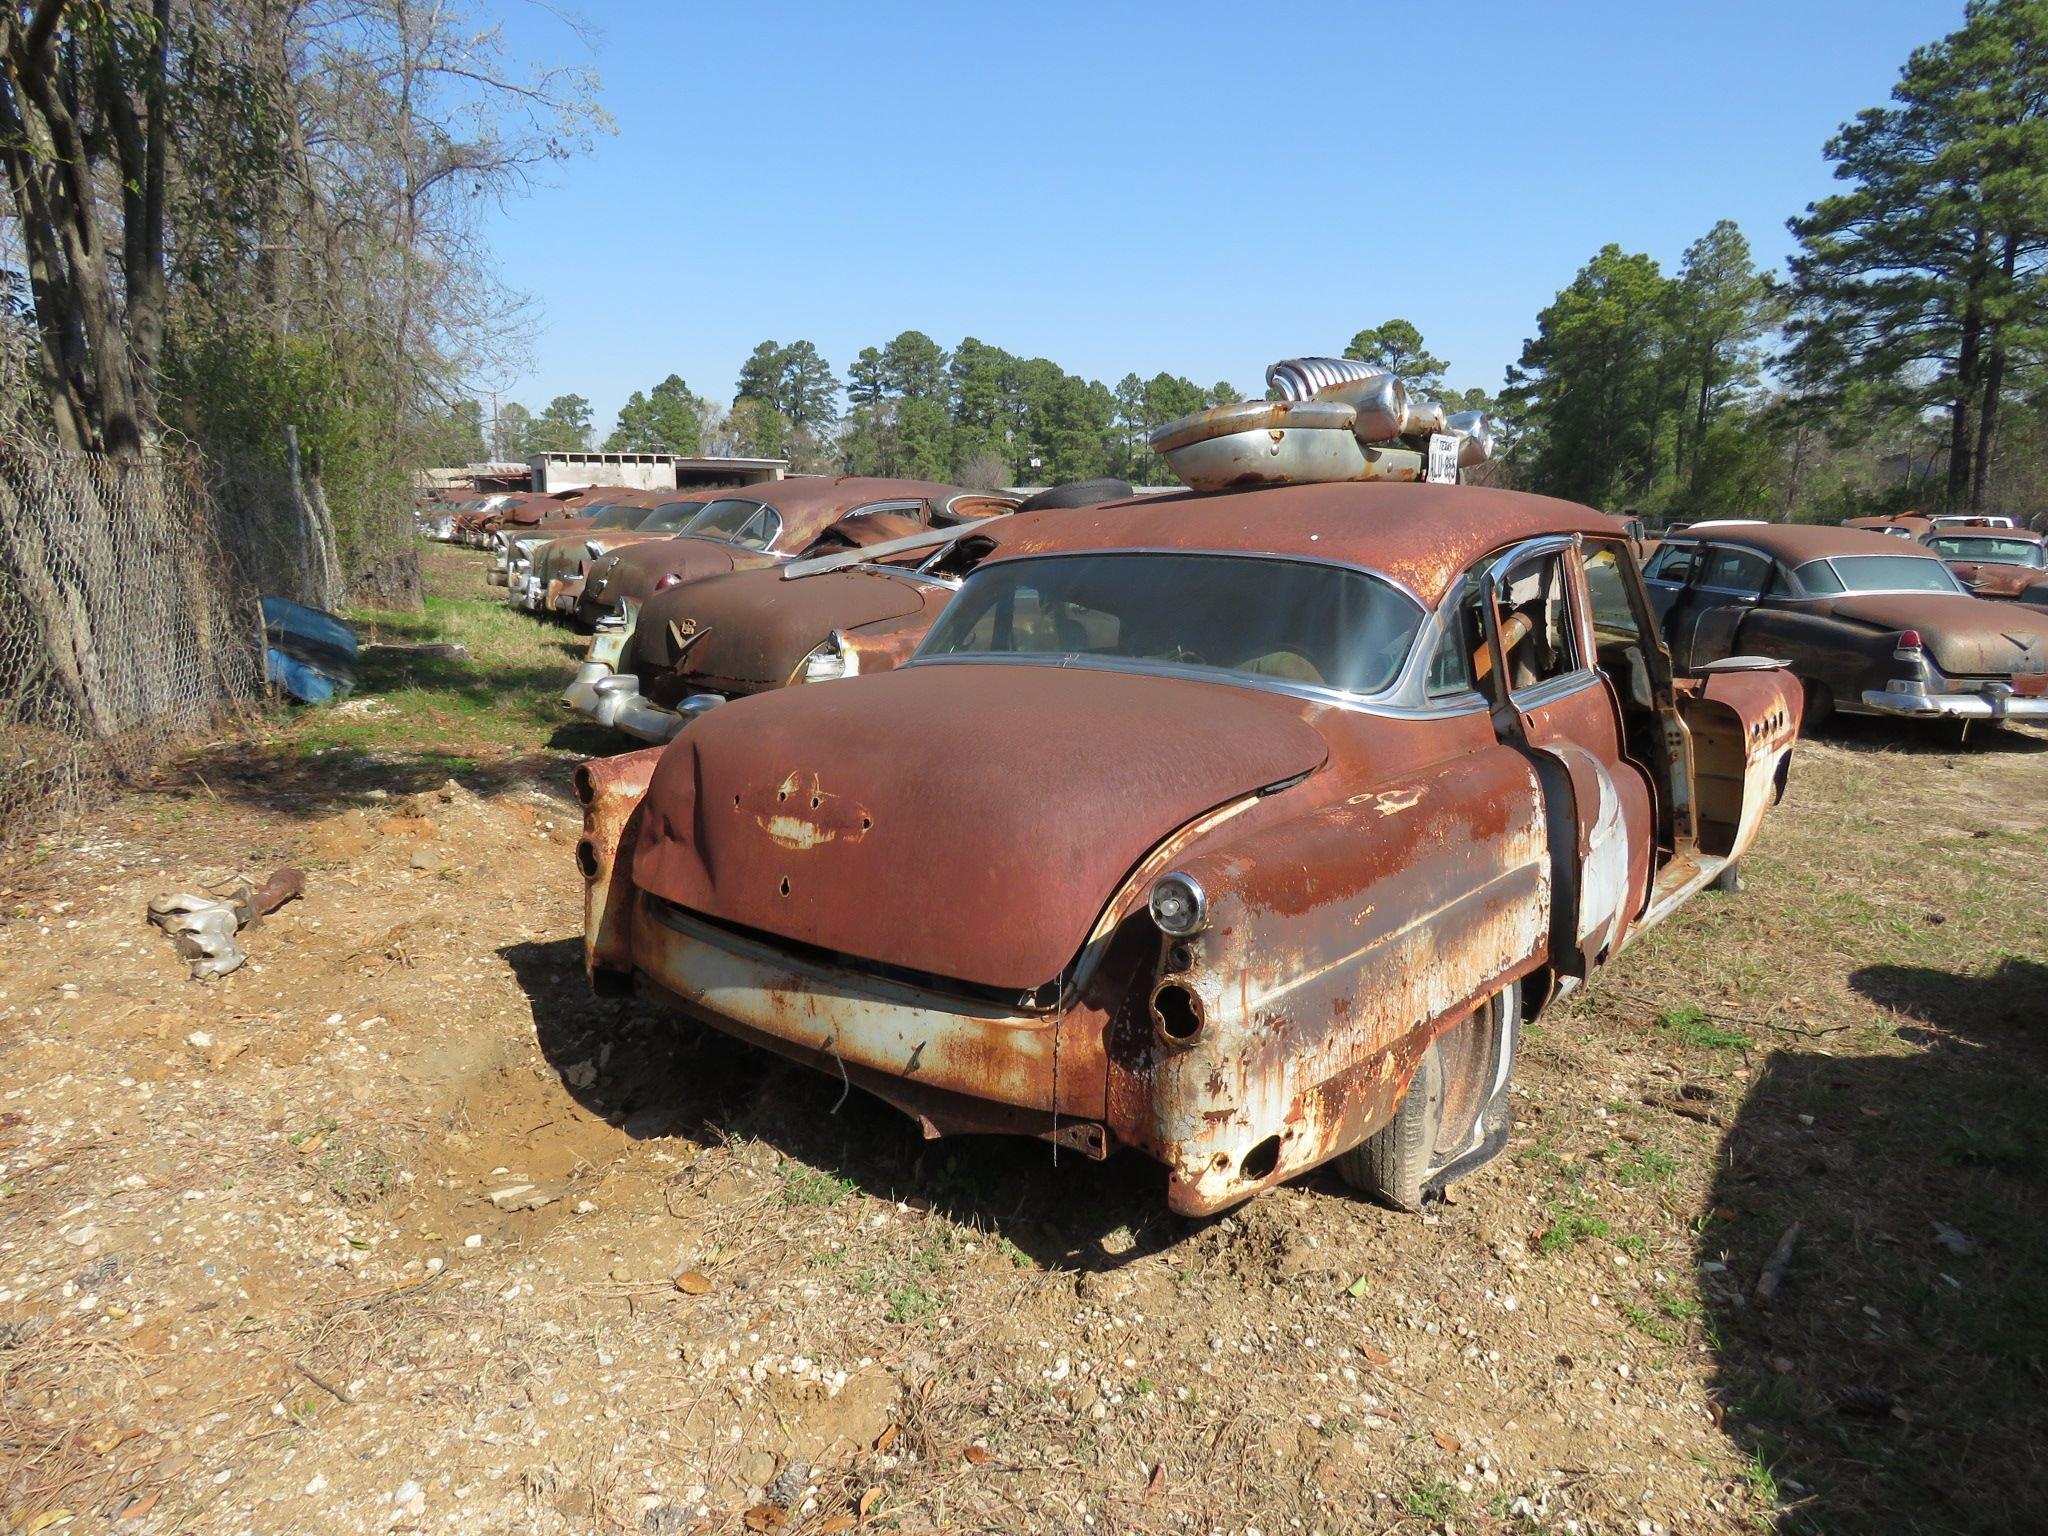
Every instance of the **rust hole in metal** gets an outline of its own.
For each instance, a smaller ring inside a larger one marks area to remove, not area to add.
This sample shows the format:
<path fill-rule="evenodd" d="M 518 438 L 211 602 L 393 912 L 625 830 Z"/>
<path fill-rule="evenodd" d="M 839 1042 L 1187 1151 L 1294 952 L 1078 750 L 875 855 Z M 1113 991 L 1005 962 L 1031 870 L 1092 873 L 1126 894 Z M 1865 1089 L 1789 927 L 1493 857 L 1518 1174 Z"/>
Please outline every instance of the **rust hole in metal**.
<path fill-rule="evenodd" d="M 1177 982 L 1165 982 L 1155 989 L 1151 1003 L 1152 1017 L 1164 1038 L 1178 1042 L 1192 1041 L 1200 1034 L 1204 1017 L 1200 999 L 1191 989 Z"/>
<path fill-rule="evenodd" d="M 586 881 L 594 880 L 598 872 L 598 854 L 594 843 L 588 838 L 579 840 L 576 849 L 576 860 L 579 871 Z"/>
<path fill-rule="evenodd" d="M 814 792 L 810 798 L 810 804 L 813 809 L 819 808 L 822 804 L 822 799 L 820 795 Z"/>
<path fill-rule="evenodd" d="M 1240 1175 L 1247 1180 L 1258 1180 L 1270 1176 L 1277 1168 L 1281 1148 L 1280 1137 L 1270 1136 L 1252 1147 L 1245 1155 L 1240 1164 Z"/>
<path fill-rule="evenodd" d="M 594 778 L 586 765 L 580 765 L 573 774 L 574 793 L 579 803 L 587 808 L 594 802 L 596 791 Z"/>
<path fill-rule="evenodd" d="M 740 794 L 735 794 L 733 798 L 733 802 L 735 809 L 740 808 L 742 802 L 742 798 Z"/>
<path fill-rule="evenodd" d="M 871 817 L 864 814 L 860 819 L 860 825 L 862 832 L 866 832 L 872 828 L 873 822 Z"/>
<path fill-rule="evenodd" d="M 778 888 L 780 896 L 786 897 L 790 894 L 791 888 L 790 882 L 787 876 L 783 876 L 780 881 Z"/>
<path fill-rule="evenodd" d="M 1194 959 L 1192 946 L 1184 941 L 1177 941 L 1171 945 L 1168 954 L 1168 969 L 1177 972 L 1192 969 Z"/>

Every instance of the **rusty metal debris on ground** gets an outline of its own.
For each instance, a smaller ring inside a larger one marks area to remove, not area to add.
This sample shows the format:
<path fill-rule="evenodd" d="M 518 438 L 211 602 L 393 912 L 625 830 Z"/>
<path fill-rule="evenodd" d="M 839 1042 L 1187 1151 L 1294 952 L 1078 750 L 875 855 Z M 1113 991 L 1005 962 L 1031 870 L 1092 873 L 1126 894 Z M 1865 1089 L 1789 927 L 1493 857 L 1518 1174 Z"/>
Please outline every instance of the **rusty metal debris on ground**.
<path fill-rule="evenodd" d="M 148 920 L 172 939 L 181 957 L 189 961 L 192 979 L 204 980 L 226 975 L 246 963 L 247 956 L 236 938 L 239 930 L 260 920 L 303 893 L 304 871 L 284 866 L 257 887 L 246 876 L 232 876 L 201 885 L 204 894 L 187 891 L 159 897 L 148 903 Z"/>

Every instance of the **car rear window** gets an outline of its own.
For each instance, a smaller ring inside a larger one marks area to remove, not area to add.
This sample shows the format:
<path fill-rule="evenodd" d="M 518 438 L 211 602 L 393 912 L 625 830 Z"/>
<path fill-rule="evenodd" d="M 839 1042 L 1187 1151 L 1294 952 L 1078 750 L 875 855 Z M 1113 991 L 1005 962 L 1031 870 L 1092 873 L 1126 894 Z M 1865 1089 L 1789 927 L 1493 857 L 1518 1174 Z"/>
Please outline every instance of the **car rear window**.
<path fill-rule="evenodd" d="M 1879 593 L 1905 591 L 1957 592 L 1961 590 L 1945 564 L 1932 554 L 1925 556 L 1904 555 L 1838 556 L 1827 561 L 1848 593 Z"/>
<path fill-rule="evenodd" d="M 592 519 L 590 526 L 593 531 L 634 526 L 652 510 L 642 505 L 621 503 L 603 506 Z"/>
<path fill-rule="evenodd" d="M 1370 694 L 1386 689 L 1396 678 L 1424 615 L 1418 605 L 1383 579 L 1349 568 L 1280 559 L 1205 554 L 1093 553 L 1006 561 L 974 571 L 926 640 L 918 657 L 1019 656 L 1158 664 Z"/>
<path fill-rule="evenodd" d="M 1936 536 L 1928 541 L 1931 548 L 1948 559 L 1975 562 L 2005 563 L 2037 568 L 2044 565 L 2043 546 L 2030 540 L 1992 537 L 1977 535 Z"/>

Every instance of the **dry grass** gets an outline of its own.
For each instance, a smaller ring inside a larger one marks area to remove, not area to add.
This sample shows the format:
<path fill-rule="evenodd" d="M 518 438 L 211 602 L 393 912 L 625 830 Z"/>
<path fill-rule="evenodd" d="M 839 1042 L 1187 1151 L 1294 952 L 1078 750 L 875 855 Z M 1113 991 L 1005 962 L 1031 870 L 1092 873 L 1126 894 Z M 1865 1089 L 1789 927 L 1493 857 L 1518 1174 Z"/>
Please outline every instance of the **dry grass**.
<path fill-rule="evenodd" d="M 583 987 L 561 749 L 528 752 L 470 706 L 461 687 L 392 680 L 382 695 L 419 734 L 319 745 L 312 715 L 114 812 L 20 877 L 0 960 L 0 1331 L 0 1442 L 0 1516 L 24 1524 L 59 1507 L 99 1520 L 155 1493 L 131 1529 L 741 1530 L 772 1492 L 789 1533 L 868 1528 L 1147 1531 L 1562 1530 L 2029 1531 L 2048 1492 L 2042 1052 L 2048 957 L 2048 737 L 2014 735 L 1970 749 L 1861 730 L 1806 744 L 1740 896 L 1705 895 L 1528 1035 L 1511 1153 L 1421 1221 L 1373 1211 L 1317 1176 L 1210 1223 L 1168 1216 L 1154 1169 L 997 1141 L 923 1142 L 894 1114 L 826 1080 Z M 228 859 L 308 861 L 309 895 L 251 941 L 261 970 L 198 989 L 138 926 L 140 900 L 179 871 Z M 560 635 L 455 598 L 480 674 L 507 675 L 505 719 L 522 719 Z M 1775 1307 L 1752 1300 L 1766 1254 L 1795 1219 L 1804 1233 Z M 526 1179 L 556 1195 L 538 1211 L 498 1212 L 487 1194 Z M 243 1043 L 233 1054 L 188 1046 L 192 1030 Z M 438 798 L 443 758 L 474 792 Z"/>

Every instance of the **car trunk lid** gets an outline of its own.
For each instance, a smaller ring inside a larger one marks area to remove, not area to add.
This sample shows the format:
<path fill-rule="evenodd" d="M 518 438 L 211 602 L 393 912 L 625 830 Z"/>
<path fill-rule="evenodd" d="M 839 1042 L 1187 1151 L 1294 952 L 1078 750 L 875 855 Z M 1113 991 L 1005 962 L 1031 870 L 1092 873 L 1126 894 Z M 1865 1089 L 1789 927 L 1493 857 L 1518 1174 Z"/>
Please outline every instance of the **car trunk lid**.
<path fill-rule="evenodd" d="M 1883 629 L 1918 631 L 1931 658 L 1942 672 L 1954 676 L 2004 676 L 2048 671 L 2048 615 L 2034 616 L 2019 606 L 1958 594 L 1928 593 L 1854 594 L 1834 600 L 1834 613 Z"/>
<path fill-rule="evenodd" d="M 1208 810 L 1321 766 L 1327 747 L 1309 721 L 1322 706 L 1238 686 L 1046 665 L 939 664 L 765 694 L 706 713 L 669 746 L 649 785 L 633 867 L 640 888 L 699 914 L 862 961 L 1022 994 L 1053 979 L 1073 960 L 1118 885 L 1158 841 Z"/>

